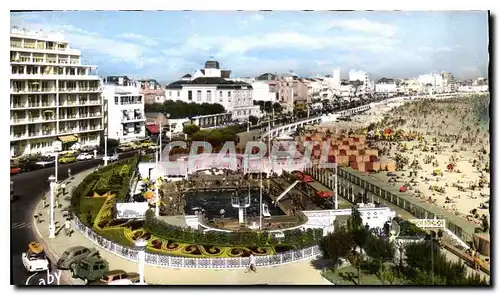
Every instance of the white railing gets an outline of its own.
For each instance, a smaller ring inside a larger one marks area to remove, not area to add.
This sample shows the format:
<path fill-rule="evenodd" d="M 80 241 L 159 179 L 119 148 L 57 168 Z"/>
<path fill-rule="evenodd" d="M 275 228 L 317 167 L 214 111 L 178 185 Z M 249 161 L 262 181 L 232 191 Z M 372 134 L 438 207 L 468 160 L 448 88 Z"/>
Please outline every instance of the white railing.
<path fill-rule="evenodd" d="M 173 268 L 187 268 L 210 269 L 229 269 L 246 268 L 249 264 L 249 257 L 227 258 L 192 258 L 146 253 L 145 260 L 147 264 L 160 267 Z M 92 229 L 83 224 L 76 217 L 74 221 L 75 228 L 87 238 L 95 244 L 107 251 L 123 258 L 134 262 L 138 262 L 138 251 L 133 249 L 116 244 L 93 232 Z M 275 255 L 261 256 L 256 256 L 256 265 L 260 267 L 270 267 L 299 261 L 312 258 L 321 254 L 318 245 L 300 250 L 290 251 Z"/>
<path fill-rule="evenodd" d="M 408 221 L 416 225 L 417 227 L 422 228 L 443 228 L 443 230 L 446 226 L 446 220 L 444 219 L 409 219 Z"/>

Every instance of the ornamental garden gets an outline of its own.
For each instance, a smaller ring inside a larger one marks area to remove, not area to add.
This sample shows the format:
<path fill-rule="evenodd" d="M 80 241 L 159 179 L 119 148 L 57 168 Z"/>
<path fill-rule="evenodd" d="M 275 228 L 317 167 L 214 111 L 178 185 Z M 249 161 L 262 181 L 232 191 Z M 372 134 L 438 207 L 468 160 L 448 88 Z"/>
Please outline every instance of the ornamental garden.
<path fill-rule="evenodd" d="M 131 185 L 138 178 L 135 172 L 139 161 L 139 155 L 135 157 L 115 162 L 96 171 L 87 177 L 76 187 L 72 193 L 71 207 L 75 217 L 98 234 L 107 239 L 123 246 L 132 247 L 137 239 L 141 238 L 147 241 L 146 251 L 150 253 L 197 258 L 216 258 L 247 257 L 251 254 L 263 256 L 268 255 L 273 255 L 292 250 L 297 250 L 317 245 L 322 236 L 322 229 L 296 230 L 284 230 L 284 236 L 278 238 L 270 232 L 264 231 L 256 231 L 244 228 L 228 232 L 216 231 L 205 232 L 168 223 L 156 217 L 152 208 L 147 212 L 144 220 L 124 219 L 115 219 L 115 203 L 129 202 L 129 192 Z M 152 192 L 150 185 L 144 185 L 143 191 L 145 196 Z M 168 201 L 162 198 L 162 205 Z"/>

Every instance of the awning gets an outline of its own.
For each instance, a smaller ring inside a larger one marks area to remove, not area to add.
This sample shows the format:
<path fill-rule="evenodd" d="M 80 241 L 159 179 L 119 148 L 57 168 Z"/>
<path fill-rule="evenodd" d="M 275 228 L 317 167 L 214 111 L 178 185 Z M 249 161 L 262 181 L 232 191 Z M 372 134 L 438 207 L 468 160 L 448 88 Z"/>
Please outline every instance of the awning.
<path fill-rule="evenodd" d="M 150 133 L 155 134 L 159 134 L 160 131 L 159 126 L 160 125 L 154 124 L 148 124 L 147 123 L 146 128 Z"/>
<path fill-rule="evenodd" d="M 78 141 L 78 138 L 76 136 L 72 135 L 69 135 L 65 136 L 60 136 L 59 139 L 62 143 L 67 143 L 74 142 Z"/>

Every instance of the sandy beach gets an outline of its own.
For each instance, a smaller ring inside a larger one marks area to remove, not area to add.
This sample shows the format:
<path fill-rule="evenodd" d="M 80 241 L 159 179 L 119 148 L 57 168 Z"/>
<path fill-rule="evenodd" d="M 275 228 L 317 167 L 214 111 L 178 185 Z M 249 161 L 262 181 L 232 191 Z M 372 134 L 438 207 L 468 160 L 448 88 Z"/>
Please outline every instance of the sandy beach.
<path fill-rule="evenodd" d="M 489 225 L 490 172 L 490 141 L 488 108 L 489 110 L 489 95 L 469 95 L 450 99 L 430 99 L 411 101 L 402 101 L 393 103 L 376 105 L 369 111 L 364 114 L 352 117 L 352 121 L 328 123 L 322 125 L 345 132 L 354 131 L 364 128 L 367 133 L 368 144 L 380 151 L 381 160 L 394 159 L 398 164 L 397 178 L 392 179 L 394 186 L 404 186 L 407 190 L 423 200 L 452 212 L 477 224 L 482 224 L 482 218 L 487 218 Z"/>

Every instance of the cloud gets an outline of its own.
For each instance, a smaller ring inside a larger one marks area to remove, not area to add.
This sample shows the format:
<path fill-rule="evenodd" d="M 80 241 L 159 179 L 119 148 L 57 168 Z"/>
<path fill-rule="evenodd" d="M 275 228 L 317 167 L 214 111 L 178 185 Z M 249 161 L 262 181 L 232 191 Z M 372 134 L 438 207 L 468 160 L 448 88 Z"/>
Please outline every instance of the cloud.
<path fill-rule="evenodd" d="M 244 19 L 240 20 L 238 24 L 240 28 L 245 28 L 254 23 L 262 21 L 264 18 L 265 17 L 261 14 L 256 13 L 258 14 L 254 14 L 248 17 L 242 18 Z"/>
<path fill-rule="evenodd" d="M 158 42 L 151 37 L 137 34 L 133 33 L 124 33 L 120 35 L 121 38 L 130 40 L 142 42 L 144 44 L 150 46 L 154 46 L 158 45 Z"/>
<path fill-rule="evenodd" d="M 333 48 L 331 49 L 361 50 L 375 52 L 388 51 L 392 49 L 397 40 L 382 38 L 375 36 L 335 36 L 331 37 L 323 36 L 312 36 L 294 32 L 282 31 L 284 32 L 272 32 L 264 34 L 260 36 L 251 36 L 245 35 L 236 37 L 232 36 L 206 36 L 194 35 L 188 38 L 183 46 L 165 50 L 163 54 L 174 56 L 192 55 L 204 52 L 213 51 L 217 57 L 224 58 L 236 54 L 244 54 L 252 50 L 283 50 L 292 49 L 315 50 Z"/>
<path fill-rule="evenodd" d="M 121 40 L 111 37 L 103 36 L 96 32 L 93 32 L 67 24 L 60 24 L 52 20 L 48 21 L 43 19 L 43 17 L 36 17 L 32 15 L 27 19 L 23 16 L 15 16 L 11 17 L 11 24 L 21 24 L 25 29 L 42 30 L 46 32 L 58 33 L 62 33 L 65 39 L 70 42 L 70 46 L 79 50 L 86 50 L 92 55 L 103 55 L 113 62 L 123 62 L 134 65 L 139 69 L 149 64 L 158 64 L 161 59 L 147 53 L 149 44 Z M 132 34 L 128 34 L 125 38 L 133 39 L 137 40 L 144 37 L 139 35 Z M 26 21 L 28 20 L 36 20 L 36 22 Z M 84 56 L 87 60 L 90 56 Z"/>
<path fill-rule="evenodd" d="M 338 28 L 350 31 L 354 31 L 381 35 L 386 37 L 390 37 L 394 36 L 398 32 L 398 28 L 396 26 L 378 22 L 371 21 L 364 18 L 360 19 L 355 19 L 337 20 L 329 22 L 328 28 L 332 29 L 334 28 Z"/>

